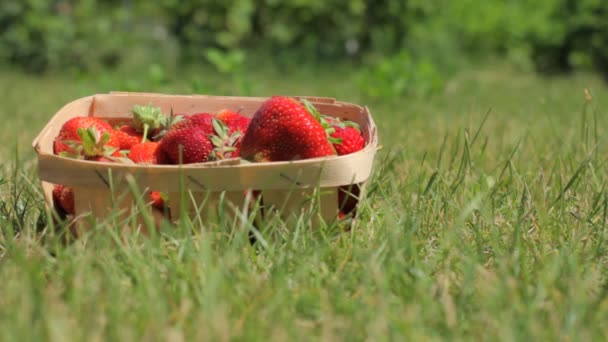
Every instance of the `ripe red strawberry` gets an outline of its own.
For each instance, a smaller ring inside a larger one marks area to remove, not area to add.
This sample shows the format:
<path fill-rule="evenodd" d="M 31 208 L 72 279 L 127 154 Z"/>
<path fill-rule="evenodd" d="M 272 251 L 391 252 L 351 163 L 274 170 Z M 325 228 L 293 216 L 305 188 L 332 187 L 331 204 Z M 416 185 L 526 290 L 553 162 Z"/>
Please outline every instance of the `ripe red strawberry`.
<path fill-rule="evenodd" d="M 151 191 L 150 194 L 150 198 L 153 207 L 161 211 L 164 211 L 166 207 L 167 203 L 165 194 L 159 191 Z"/>
<path fill-rule="evenodd" d="M 114 132 L 107 132 L 109 131 L 100 132 L 96 127 L 90 127 L 86 129 L 78 127 L 77 134 L 80 141 L 63 141 L 69 149 L 69 151 L 63 151 L 59 153 L 62 156 L 78 159 L 83 159 L 97 161 L 111 161 L 111 157 L 121 157 L 120 150 L 116 147 L 109 145 L 110 143 L 114 144 L 118 142 L 112 142 Z"/>
<path fill-rule="evenodd" d="M 143 135 L 136 130 L 136 129 L 129 125 L 124 125 L 115 130 L 115 133 L 119 141 L 121 151 L 122 150 L 129 150 L 135 145 L 143 142 Z"/>
<path fill-rule="evenodd" d="M 211 126 L 212 114 L 202 113 L 186 117 L 183 120 L 171 127 L 160 141 L 160 148 L 165 154 L 171 164 L 178 164 L 180 160 L 180 145 L 183 149 L 182 154 L 182 163 L 194 163 L 207 161 L 208 156 L 213 148 L 211 142 L 207 136 L 212 133 L 212 124 Z"/>
<path fill-rule="evenodd" d="M 228 127 L 231 131 L 240 131 L 243 135 L 246 131 L 251 121 L 251 119 L 236 112 L 232 111 L 228 109 L 225 109 L 215 114 L 215 117 L 223 121 Z"/>
<path fill-rule="evenodd" d="M 339 155 L 344 155 L 356 152 L 362 149 L 365 145 L 365 140 L 361 135 L 357 124 L 351 121 L 345 120 L 343 121 L 337 118 L 322 115 L 322 121 L 331 128 L 328 131 L 333 146 Z M 356 213 L 356 207 L 358 203 L 358 198 L 360 194 L 360 187 L 357 183 L 352 185 L 344 186 L 339 187 L 338 199 L 338 203 L 340 210 L 340 219 L 347 215 Z"/>
<path fill-rule="evenodd" d="M 165 164 L 164 156 L 159 148 L 159 143 L 155 142 L 146 142 L 144 143 L 135 144 L 131 149 L 128 155 L 129 159 L 138 164 Z"/>
<path fill-rule="evenodd" d="M 196 113 L 188 116 L 184 116 L 182 120 L 174 125 L 177 129 L 185 127 L 189 127 L 200 126 L 205 129 L 211 134 L 213 132 L 212 127 L 213 115 L 209 113 L 204 112 L 200 113 Z"/>
<path fill-rule="evenodd" d="M 313 158 L 334 155 L 335 152 L 329 142 L 325 129 L 316 117 L 300 103 L 291 98 L 274 96 L 262 104 L 254 115 L 242 141 L 240 154 L 242 158 L 255 162 L 274 161 L 284 161 Z"/>
<path fill-rule="evenodd" d="M 74 215 L 75 211 L 74 202 L 74 196 L 72 188 L 61 185 L 55 185 L 52 193 L 54 201 L 66 214 Z"/>
<path fill-rule="evenodd" d="M 104 145 L 110 148 L 120 148 L 120 143 L 111 126 L 106 122 L 98 118 L 90 117 L 76 117 L 67 121 L 62 127 L 54 142 L 54 153 L 57 154 L 64 152 L 71 154 L 75 153 L 74 143 L 82 143 L 82 138 L 78 132 L 80 128 L 85 130 L 92 129 L 95 133 L 94 135 L 99 138 L 106 133 L 110 136 L 109 137 Z"/>
<path fill-rule="evenodd" d="M 68 214 L 73 215 L 75 214 L 75 210 L 74 197 L 73 189 L 69 187 L 64 187 L 63 191 L 62 191 L 60 199 L 60 203 L 61 205 Z"/>
<path fill-rule="evenodd" d="M 365 145 L 365 141 L 357 127 L 350 125 L 344 125 L 344 122 L 341 122 L 342 125 L 332 125 L 335 131 L 329 135 L 337 141 L 332 143 L 332 144 L 339 156 L 340 155 L 345 155 L 356 152 L 362 149 Z"/>
<path fill-rule="evenodd" d="M 234 146 L 239 136 L 238 134 L 230 134 L 229 129 L 221 121 L 214 118 L 212 114 L 206 113 L 199 113 L 185 118 L 171 127 L 160 141 L 160 148 L 167 158 L 169 163 L 176 164 L 180 163 L 180 146 L 182 150 L 182 163 L 197 163 L 212 160 L 222 159 L 231 157 L 235 149 Z"/>
<path fill-rule="evenodd" d="M 52 192 L 52 196 L 55 203 L 59 203 L 62 191 L 63 191 L 64 187 L 63 185 L 54 185 Z"/>
<path fill-rule="evenodd" d="M 237 140 L 233 146 L 237 149 L 232 153 L 231 157 L 235 157 L 239 156 L 242 137 L 246 132 L 249 125 L 251 121 L 251 119 L 236 112 L 226 109 L 216 113 L 215 117 L 223 121 L 229 129 L 232 136 L 236 131 L 240 133 L 241 137 L 237 139 Z"/>

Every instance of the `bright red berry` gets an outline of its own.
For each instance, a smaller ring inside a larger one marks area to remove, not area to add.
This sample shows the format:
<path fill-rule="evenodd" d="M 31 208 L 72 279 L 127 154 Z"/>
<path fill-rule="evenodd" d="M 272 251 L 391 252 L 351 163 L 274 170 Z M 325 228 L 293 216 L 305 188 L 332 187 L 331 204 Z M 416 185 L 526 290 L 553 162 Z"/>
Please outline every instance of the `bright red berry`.
<path fill-rule="evenodd" d="M 240 131 L 243 135 L 246 131 L 251 121 L 251 118 L 245 116 L 233 111 L 225 109 L 215 114 L 215 116 L 226 124 L 231 131 Z"/>
<path fill-rule="evenodd" d="M 202 113 L 196 115 L 184 117 L 181 121 L 171 127 L 160 141 L 160 148 L 165 154 L 171 164 L 178 164 L 180 161 L 180 152 L 181 154 L 181 162 L 185 164 L 190 163 L 202 162 L 206 161 L 212 149 L 212 144 L 208 137 L 212 132 L 212 128 L 211 121 L 213 116 L 210 114 Z"/>
<path fill-rule="evenodd" d="M 75 117 L 65 122 L 54 142 L 54 153 L 59 154 L 62 152 L 73 153 L 75 152 L 73 146 L 69 143 L 82 143 L 82 139 L 78 132 L 79 129 L 93 129 L 98 137 L 101 137 L 106 131 L 109 137 L 104 145 L 110 148 L 120 148 L 120 143 L 111 126 L 106 122 L 98 118 L 90 117 Z"/>
<path fill-rule="evenodd" d="M 53 187 L 52 194 L 53 200 L 58 204 L 61 196 L 61 192 L 63 191 L 64 186 L 62 185 L 56 185 Z"/>
<path fill-rule="evenodd" d="M 142 133 L 138 133 L 136 129 L 129 125 L 123 125 L 116 130 L 115 133 L 119 141 L 121 151 L 122 150 L 130 150 L 133 146 L 142 142 L 143 141 L 143 137 Z"/>
<path fill-rule="evenodd" d="M 208 113 L 199 113 L 184 118 L 169 129 L 160 142 L 160 148 L 167 158 L 169 163 L 177 165 L 180 161 L 180 152 L 181 154 L 181 162 L 185 164 L 190 163 L 198 163 L 207 161 L 227 158 L 231 157 L 235 149 L 235 145 L 238 138 L 236 135 L 230 133 L 228 128 L 219 120 L 215 119 L 213 115 Z"/>
<path fill-rule="evenodd" d="M 302 104 L 291 98 L 275 96 L 264 102 L 254 115 L 241 143 L 240 154 L 242 158 L 255 162 L 274 161 L 284 161 L 313 158 L 334 155 L 335 153 L 329 141 L 324 128 L 318 120 Z"/>
<path fill-rule="evenodd" d="M 163 193 L 159 191 L 151 191 L 150 194 L 150 198 L 153 207 L 159 210 L 164 211 L 167 204 L 165 200 L 165 197 Z"/>
<path fill-rule="evenodd" d="M 226 109 L 216 113 L 215 117 L 223 121 L 227 126 L 229 128 L 230 134 L 234 134 L 238 132 L 240 136 L 235 143 L 234 146 L 237 149 L 233 152 L 231 157 L 235 157 L 239 156 L 242 137 L 246 132 L 249 125 L 251 121 L 251 118 L 242 115 L 236 112 Z"/>
<path fill-rule="evenodd" d="M 74 197 L 73 189 L 69 187 L 64 187 L 64 188 L 61 194 L 60 201 L 61 204 L 65 211 L 69 214 L 73 215 L 75 214 L 75 210 Z"/>
<path fill-rule="evenodd" d="M 339 143 L 333 143 L 333 146 L 338 154 L 339 155 L 345 155 L 359 151 L 365 146 L 365 141 L 358 129 L 354 128 L 356 127 L 347 126 L 343 128 L 334 126 L 335 131 L 331 133 L 331 137 L 341 140 Z"/>
<path fill-rule="evenodd" d="M 132 147 L 128 155 L 129 159 L 138 164 L 163 164 L 167 162 L 164 159 L 164 154 L 162 154 L 158 144 L 160 143 L 154 142 L 137 143 Z"/>
<path fill-rule="evenodd" d="M 119 149 L 120 143 L 116 133 L 108 123 L 100 119 L 91 117 L 76 117 L 67 121 L 62 127 L 54 142 L 54 152 L 59 155 L 70 158 L 92 160 L 103 160 L 104 158 L 108 160 L 112 157 L 120 157 L 120 151 Z"/>
<path fill-rule="evenodd" d="M 74 196 L 72 188 L 61 185 L 55 185 L 52 194 L 55 204 L 59 206 L 66 214 L 74 215 L 75 211 L 74 200 Z"/>

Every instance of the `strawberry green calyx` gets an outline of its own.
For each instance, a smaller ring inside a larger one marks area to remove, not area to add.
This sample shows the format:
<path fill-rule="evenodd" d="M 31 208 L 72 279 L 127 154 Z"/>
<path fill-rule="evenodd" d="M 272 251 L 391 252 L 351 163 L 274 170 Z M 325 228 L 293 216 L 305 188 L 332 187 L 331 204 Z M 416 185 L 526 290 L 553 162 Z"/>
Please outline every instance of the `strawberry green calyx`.
<path fill-rule="evenodd" d="M 145 141 L 149 133 L 153 132 L 166 126 L 167 120 L 167 116 L 163 114 L 160 107 L 155 107 L 149 104 L 145 106 L 135 105 L 132 110 L 133 116 L 133 126 L 138 132 L 143 133 L 142 143 Z"/>
<path fill-rule="evenodd" d="M 326 120 L 331 126 L 343 129 L 346 129 L 347 127 L 351 127 L 355 129 L 360 132 L 360 128 L 358 124 L 352 121 L 348 120 L 341 120 L 341 119 L 325 115 L 322 115 L 322 120 Z"/>
<path fill-rule="evenodd" d="M 88 159 L 98 157 L 106 157 L 110 158 L 119 148 L 108 146 L 107 145 L 111 138 L 111 135 L 107 131 L 101 132 L 93 127 L 88 128 L 78 128 L 77 134 L 81 141 L 64 141 L 64 143 L 70 147 L 71 151 L 61 152 L 59 155 L 70 158 L 79 159 Z"/>
<path fill-rule="evenodd" d="M 336 128 L 344 130 L 350 127 L 354 129 L 360 133 L 360 128 L 358 124 L 352 121 L 348 120 L 342 120 L 338 118 L 325 115 L 321 115 L 322 120 L 323 120 L 329 124 L 333 127 L 333 131 L 330 132 L 328 138 L 332 145 L 338 144 L 342 144 L 343 140 L 342 138 L 335 136 Z"/>
<path fill-rule="evenodd" d="M 175 115 L 173 110 L 171 107 L 170 114 L 171 115 L 167 116 L 163 115 L 163 121 L 161 122 L 161 126 L 155 131 L 156 133 L 155 135 L 151 137 L 152 142 L 153 141 L 159 141 L 167 132 L 172 126 L 181 121 L 184 119 L 184 115 Z"/>
<path fill-rule="evenodd" d="M 94 129 L 90 128 L 87 129 L 79 128 L 77 132 L 82 141 L 82 145 L 85 156 L 93 156 L 102 155 L 104 151 L 104 145 L 110 140 L 110 136 L 108 132 L 103 132 L 100 137 L 98 132 Z"/>
<path fill-rule="evenodd" d="M 341 131 L 351 128 L 355 130 L 359 133 L 361 132 L 359 125 L 353 121 L 347 120 L 343 120 L 339 118 L 321 114 L 309 101 L 303 99 L 302 102 L 307 110 L 316 120 L 320 122 L 326 133 L 328 141 L 332 144 L 332 148 L 339 154 L 343 153 L 339 150 L 344 148 L 337 148 L 336 145 L 342 145 L 344 141 Z"/>
<path fill-rule="evenodd" d="M 209 138 L 212 143 L 214 148 L 208 158 L 210 160 L 217 160 L 224 159 L 227 157 L 231 157 L 232 153 L 236 151 L 236 147 L 235 146 L 237 142 L 241 137 L 241 134 L 238 130 L 230 134 L 230 130 L 224 122 L 218 119 L 214 118 L 212 120 L 212 124 L 215 134 L 210 134 Z"/>
<path fill-rule="evenodd" d="M 339 118 L 329 117 L 327 118 L 335 128 L 335 132 L 331 136 L 339 143 L 333 143 L 333 147 L 340 156 L 356 152 L 362 149 L 365 145 L 365 140 L 361 134 L 359 126 L 354 122 L 346 120 L 342 120 Z"/>
<path fill-rule="evenodd" d="M 316 120 L 320 122 L 329 134 L 333 133 L 335 131 L 335 127 L 338 127 L 344 129 L 347 127 L 351 127 L 356 129 L 360 132 L 360 128 L 358 124 L 352 121 L 348 120 L 342 120 L 338 118 L 322 114 L 306 99 L 301 100 L 305 107 L 313 116 Z"/>
<path fill-rule="evenodd" d="M 305 99 L 301 99 L 301 101 L 304 106 L 309 113 L 319 122 L 323 124 L 322 120 L 322 116 L 321 114 L 311 102 Z"/>
<path fill-rule="evenodd" d="M 328 141 L 332 144 L 339 144 L 343 141 L 339 138 L 332 137 L 332 135 L 335 131 L 334 125 L 333 123 L 335 119 L 329 116 L 323 115 L 317 110 L 315 106 L 306 99 L 301 99 L 302 102 L 308 112 L 321 124 L 325 131 L 327 136 Z"/>
<path fill-rule="evenodd" d="M 360 127 L 358 124 L 352 121 L 348 120 L 341 121 L 341 123 L 346 127 L 350 127 L 354 128 L 358 131 L 361 132 Z"/>

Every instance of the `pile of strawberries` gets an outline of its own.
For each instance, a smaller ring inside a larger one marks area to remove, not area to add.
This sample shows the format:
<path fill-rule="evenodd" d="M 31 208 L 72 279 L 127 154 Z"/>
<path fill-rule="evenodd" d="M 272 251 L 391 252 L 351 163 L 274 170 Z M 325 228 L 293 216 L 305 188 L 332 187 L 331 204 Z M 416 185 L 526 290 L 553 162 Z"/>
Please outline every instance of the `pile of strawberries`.
<path fill-rule="evenodd" d="M 109 122 L 93 117 L 74 117 L 64 124 L 54 142 L 54 153 L 61 156 L 92 161 L 146 164 L 180 164 L 199 163 L 239 157 L 252 162 L 288 161 L 336 155 L 346 155 L 360 150 L 366 145 L 358 126 L 352 122 L 320 114 L 311 103 L 287 97 L 274 96 L 263 103 L 251 119 L 227 108 L 215 114 L 201 113 L 187 115 L 163 114 L 160 108 L 151 106 L 135 106 L 132 110 L 133 119 L 113 127 Z M 74 198 L 72 188 L 56 184 L 53 195 L 56 206 L 67 214 L 74 214 Z M 160 210 L 166 209 L 166 195 L 153 191 L 150 199 L 153 206 Z M 343 215 L 354 211 L 354 204 L 349 204 L 345 197 L 348 190 L 342 189 L 340 193 Z"/>

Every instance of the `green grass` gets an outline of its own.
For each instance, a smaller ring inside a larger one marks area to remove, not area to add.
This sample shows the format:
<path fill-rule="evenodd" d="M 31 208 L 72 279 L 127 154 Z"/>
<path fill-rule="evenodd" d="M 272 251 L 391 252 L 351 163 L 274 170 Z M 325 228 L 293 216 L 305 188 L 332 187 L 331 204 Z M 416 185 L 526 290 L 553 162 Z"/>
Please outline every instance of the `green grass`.
<path fill-rule="evenodd" d="M 0 188 L 0 340 L 79 339 L 140 340 L 248 339 L 307 340 L 311 338 L 360 340 L 371 339 L 600 340 L 608 338 L 608 176 L 607 105 L 608 87 L 591 75 L 579 74 L 564 78 L 542 79 L 501 65 L 460 73 L 449 82 L 444 93 L 428 98 L 403 98 L 368 103 L 378 125 L 382 148 L 377 157 L 375 172 L 357 224 L 347 234 L 330 227 L 312 231 L 305 221 L 292 227 L 273 220 L 260 230 L 265 244 L 250 246 L 247 231 L 216 222 L 203 226 L 196 224 L 153 236 L 121 235 L 120 228 L 103 222 L 91 233 L 68 245 L 62 243 L 59 232 L 48 227 L 36 176 L 36 160 L 29 143 L 53 113 L 71 99 L 116 88 L 139 88 L 143 90 L 182 93 L 189 92 L 191 83 L 176 77 L 150 84 L 135 75 L 73 78 L 53 76 L 39 78 L 6 71 L 0 72 L 2 134 Z M 330 96 L 361 103 L 349 67 L 333 70 L 256 73 L 250 75 L 253 95 L 289 94 Z M 200 88 L 216 94 L 237 93 L 230 82 L 211 72 L 183 74 L 201 77 Z M 587 105 L 582 91 L 589 87 L 594 98 Z"/>

